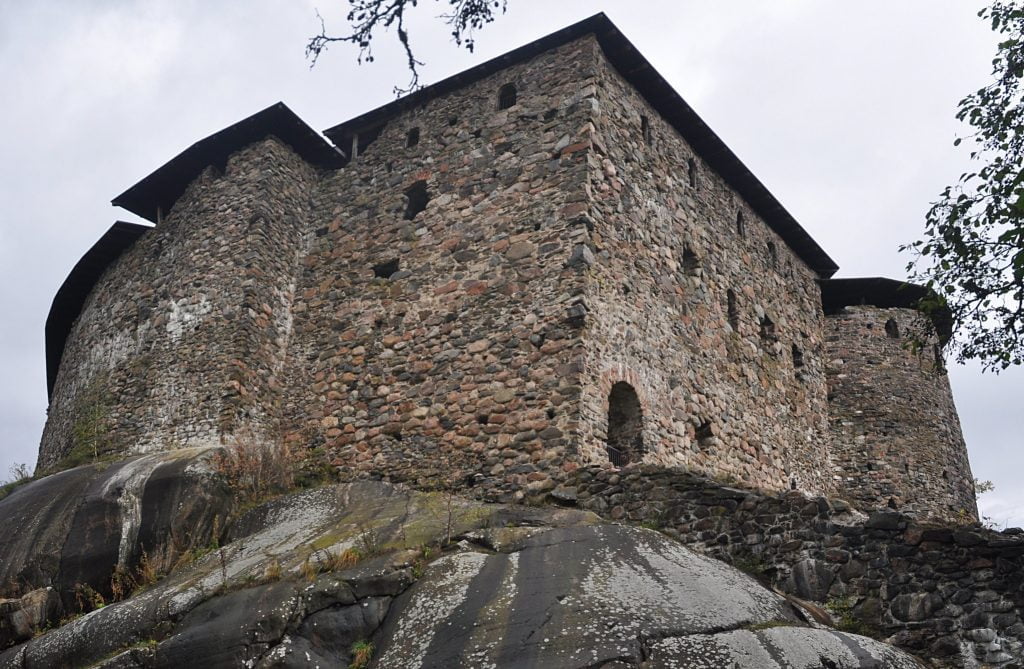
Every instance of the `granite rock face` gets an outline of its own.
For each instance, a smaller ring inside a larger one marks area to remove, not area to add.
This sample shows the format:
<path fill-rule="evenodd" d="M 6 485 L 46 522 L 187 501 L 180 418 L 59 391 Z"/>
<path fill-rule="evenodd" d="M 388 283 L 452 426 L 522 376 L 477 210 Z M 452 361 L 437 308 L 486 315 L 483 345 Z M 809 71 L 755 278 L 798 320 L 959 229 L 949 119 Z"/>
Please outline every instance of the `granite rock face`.
<path fill-rule="evenodd" d="M 483 504 L 438 493 L 413 492 L 382 483 L 360 481 L 285 496 L 246 512 L 230 527 L 226 544 L 124 600 L 113 602 L 2 652 L 0 666 L 21 669 L 94 666 L 103 668 L 348 666 L 358 642 L 376 646 L 374 667 L 530 666 L 547 667 L 639 666 L 642 659 L 663 666 L 714 666 L 722 657 L 753 668 L 747 659 L 769 657 L 781 667 L 857 666 L 914 667 L 914 661 L 896 649 L 862 637 L 836 633 L 809 622 L 804 612 L 732 567 L 695 553 L 653 530 L 607 524 L 591 513 L 576 510 Z M 450 538 L 454 540 L 441 554 L 427 555 L 417 548 Z M 346 551 L 367 551 L 356 565 L 336 561 Z"/>
<path fill-rule="evenodd" d="M 654 531 L 603 525 L 549 530 L 530 536 L 512 551 L 493 554 L 469 551 L 447 556 L 432 564 L 421 580 L 395 601 L 393 612 L 385 623 L 377 668 L 454 667 L 569 668 L 642 666 L 679 667 L 820 668 L 826 660 L 836 667 L 918 668 L 917 661 L 892 648 L 866 638 L 809 628 L 802 613 L 746 575 L 720 562 L 698 555 Z"/>
<path fill-rule="evenodd" d="M 111 579 L 114 572 L 132 570 L 144 554 L 155 560 L 173 548 L 180 553 L 199 545 L 207 545 L 219 522 L 222 527 L 234 504 L 223 487 L 213 483 L 206 449 L 188 449 L 142 456 L 107 465 L 84 466 L 61 472 L 20 487 L 0 502 L 0 582 L 8 592 L 18 594 L 41 588 L 52 588 L 66 610 L 72 610 L 77 592 L 85 585 L 106 598 L 111 597 Z"/>

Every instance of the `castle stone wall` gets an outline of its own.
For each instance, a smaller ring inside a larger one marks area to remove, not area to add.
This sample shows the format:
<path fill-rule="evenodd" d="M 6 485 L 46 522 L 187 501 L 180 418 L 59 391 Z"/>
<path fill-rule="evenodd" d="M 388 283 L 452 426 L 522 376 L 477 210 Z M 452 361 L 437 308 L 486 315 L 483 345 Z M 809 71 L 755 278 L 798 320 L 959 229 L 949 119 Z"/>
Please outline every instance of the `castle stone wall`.
<path fill-rule="evenodd" d="M 587 120 L 587 89 L 594 62 L 595 40 L 584 38 L 391 118 L 378 136 L 350 165 L 325 179 L 316 197 L 316 215 L 296 299 L 288 400 L 289 442 L 323 449 L 323 455 L 346 473 L 383 475 L 395 480 L 468 484 L 507 495 L 548 489 L 573 466 L 582 352 L 580 330 L 570 315 L 582 292 L 582 275 L 568 264 L 586 194 L 586 162 L 581 139 Z M 429 198 L 425 209 L 407 220 L 408 190 L 423 181 Z M 511 81 L 518 89 L 516 105 L 498 110 L 498 89 Z M 374 268 L 390 264 L 395 273 L 377 277 Z M 418 128 L 419 143 L 409 147 L 409 132 Z"/>
<path fill-rule="evenodd" d="M 220 442 L 222 436 L 243 428 L 259 434 L 274 430 L 279 376 L 290 327 L 291 282 L 297 267 L 301 222 L 306 214 L 315 173 L 287 147 L 271 138 L 233 155 L 222 176 L 209 169 L 191 185 L 162 222 L 143 236 L 106 271 L 91 293 L 68 338 L 41 444 L 39 463 L 43 470 L 54 466 L 77 446 L 95 454 L 144 452 Z"/>
<path fill-rule="evenodd" d="M 794 492 L 781 495 L 759 494 L 724 486 L 688 473 L 649 466 L 635 466 L 619 471 L 588 468 L 578 470 L 567 487 L 556 493 L 577 501 L 578 506 L 612 518 L 654 525 L 688 545 L 744 569 L 801 599 L 829 605 L 837 623 L 848 631 L 884 638 L 930 662 L 933 667 L 1018 667 L 1024 648 L 1024 535 L 1019 528 L 1000 532 L 974 527 L 940 527 L 919 524 L 903 514 L 886 509 L 865 516 L 852 511 L 846 501 Z"/>
<path fill-rule="evenodd" d="M 428 485 L 470 486 L 498 499 L 517 499 L 554 489 L 582 465 L 614 466 L 637 462 L 688 469 L 762 489 L 842 493 L 864 509 L 886 504 L 974 518 L 972 479 L 946 378 L 885 336 L 884 314 L 859 307 L 825 319 L 818 277 L 613 67 L 591 34 L 399 110 L 380 126 L 357 129 L 356 154 L 345 167 L 320 174 L 282 142 L 269 137 L 232 155 L 222 176 L 207 168 L 159 223 L 116 261 L 96 285 L 67 339 L 40 451 L 42 468 L 56 467 L 65 456 L 141 452 L 223 442 L 234 437 L 286 444 L 351 476 L 376 476 Z M 501 92 L 515 86 L 515 104 L 502 109 Z M 900 328 L 914 312 L 898 311 Z"/>
<path fill-rule="evenodd" d="M 828 355 L 828 375 L 833 456 L 841 482 L 839 493 L 863 509 L 889 504 L 901 510 L 949 520 L 977 520 L 977 514 L 972 477 L 962 433 L 939 349 L 929 344 L 914 352 L 907 337 L 921 330 L 916 310 L 864 306 L 849 306 L 825 318 Z"/>
<path fill-rule="evenodd" d="M 601 55 L 596 108 L 592 114 L 596 130 L 590 168 L 592 232 L 588 240 L 597 256 L 587 282 L 588 331 L 581 418 L 583 460 L 604 463 L 610 387 L 619 381 L 634 385 L 643 407 L 643 462 L 684 467 L 770 489 L 828 490 L 831 483 L 826 436 L 825 390 L 820 297 L 815 274 L 688 145 Z M 734 313 L 730 317 L 730 290 Z"/>

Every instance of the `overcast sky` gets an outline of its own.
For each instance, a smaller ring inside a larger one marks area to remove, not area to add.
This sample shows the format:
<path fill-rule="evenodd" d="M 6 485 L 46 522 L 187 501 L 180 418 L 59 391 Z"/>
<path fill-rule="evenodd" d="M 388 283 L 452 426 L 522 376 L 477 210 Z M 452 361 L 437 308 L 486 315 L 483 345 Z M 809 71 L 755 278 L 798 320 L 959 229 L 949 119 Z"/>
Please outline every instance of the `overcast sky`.
<path fill-rule="evenodd" d="M 0 0 L 0 80 L 5 100 L 0 109 L 0 365 L 0 480 L 13 462 L 34 463 L 46 409 L 44 323 L 52 297 L 76 261 L 116 219 L 138 220 L 108 201 L 194 142 L 281 99 L 320 131 L 391 100 L 392 85 L 406 82 L 401 53 L 386 39 L 377 46 L 377 62 L 359 67 L 347 44 L 331 49 L 311 71 L 303 53 L 306 39 L 318 29 L 315 8 L 338 30 L 343 30 L 344 0 L 251 0 L 227 3 L 197 0 L 32 2 Z M 433 20 L 441 5 L 422 0 L 411 33 L 428 84 L 603 10 L 841 266 L 838 276 L 906 276 L 898 245 L 920 235 L 927 204 L 963 171 L 965 156 L 951 145 L 959 129 L 954 117 L 957 100 L 987 81 L 996 39 L 974 15 L 981 4 L 972 0 L 837 0 L 655 1 L 509 0 L 509 13 L 481 33 L 475 55 L 450 45 L 445 28 Z M 982 511 L 1000 525 L 1024 525 L 1023 370 L 994 375 L 954 365 L 950 374 L 976 477 L 994 481 L 997 490 L 982 497 Z"/>

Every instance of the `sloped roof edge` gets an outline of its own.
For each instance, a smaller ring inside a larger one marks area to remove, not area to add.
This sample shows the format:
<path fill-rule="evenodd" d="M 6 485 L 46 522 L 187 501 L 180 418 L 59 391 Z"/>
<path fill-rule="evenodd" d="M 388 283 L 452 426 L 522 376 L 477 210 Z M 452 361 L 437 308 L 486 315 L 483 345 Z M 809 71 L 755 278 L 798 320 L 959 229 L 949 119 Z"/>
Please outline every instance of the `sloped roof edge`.
<path fill-rule="evenodd" d="M 305 160 L 318 167 L 337 168 L 343 164 L 345 157 L 283 103 L 278 102 L 230 126 L 196 142 L 114 199 L 112 203 L 155 223 L 158 217 L 158 211 L 167 212 L 188 186 L 206 167 L 213 165 L 223 168 L 231 154 L 248 145 L 272 135 L 289 145 Z"/>
<path fill-rule="evenodd" d="M 340 147 L 350 146 L 352 133 L 381 123 L 403 111 L 423 104 L 433 98 L 458 89 L 525 60 L 589 34 L 595 34 L 608 60 L 692 146 L 697 153 L 732 186 L 786 243 L 822 278 L 828 278 L 838 270 L 838 266 L 782 205 L 653 67 L 603 12 L 588 18 L 387 104 L 325 130 L 324 134 Z"/>
<path fill-rule="evenodd" d="M 47 375 L 47 394 L 51 397 L 61 362 L 67 338 L 75 321 L 80 313 L 88 296 L 104 271 L 141 237 L 151 226 L 116 221 L 103 235 L 78 261 L 58 290 L 52 302 L 45 325 L 45 344 Z"/>
<path fill-rule="evenodd" d="M 927 287 L 902 281 L 881 277 L 861 277 L 820 280 L 823 310 L 827 313 L 838 311 L 846 306 L 868 305 L 883 308 L 899 308 L 918 309 L 918 302 L 924 298 L 937 295 Z M 943 346 L 952 335 L 952 316 L 949 310 L 944 307 L 930 314 L 937 333 Z"/>

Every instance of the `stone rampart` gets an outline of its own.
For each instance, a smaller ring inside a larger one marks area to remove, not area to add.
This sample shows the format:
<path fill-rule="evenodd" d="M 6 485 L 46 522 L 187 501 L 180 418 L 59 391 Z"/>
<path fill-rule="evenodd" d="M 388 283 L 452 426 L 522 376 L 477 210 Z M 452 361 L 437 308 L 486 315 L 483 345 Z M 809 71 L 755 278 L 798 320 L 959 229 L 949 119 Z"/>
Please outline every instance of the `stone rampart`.
<path fill-rule="evenodd" d="M 905 515 L 887 509 L 864 517 L 844 501 L 792 492 L 779 496 L 736 489 L 696 476 L 647 465 L 615 471 L 588 468 L 577 471 L 571 485 L 554 491 L 553 497 L 616 519 L 648 523 L 691 546 L 759 574 L 783 590 L 802 599 L 827 604 L 848 628 L 886 637 L 903 648 L 945 667 L 1015 667 L 1024 653 L 1024 534 L 1019 530 L 997 532 L 974 526 L 943 526 L 920 523 Z"/>

